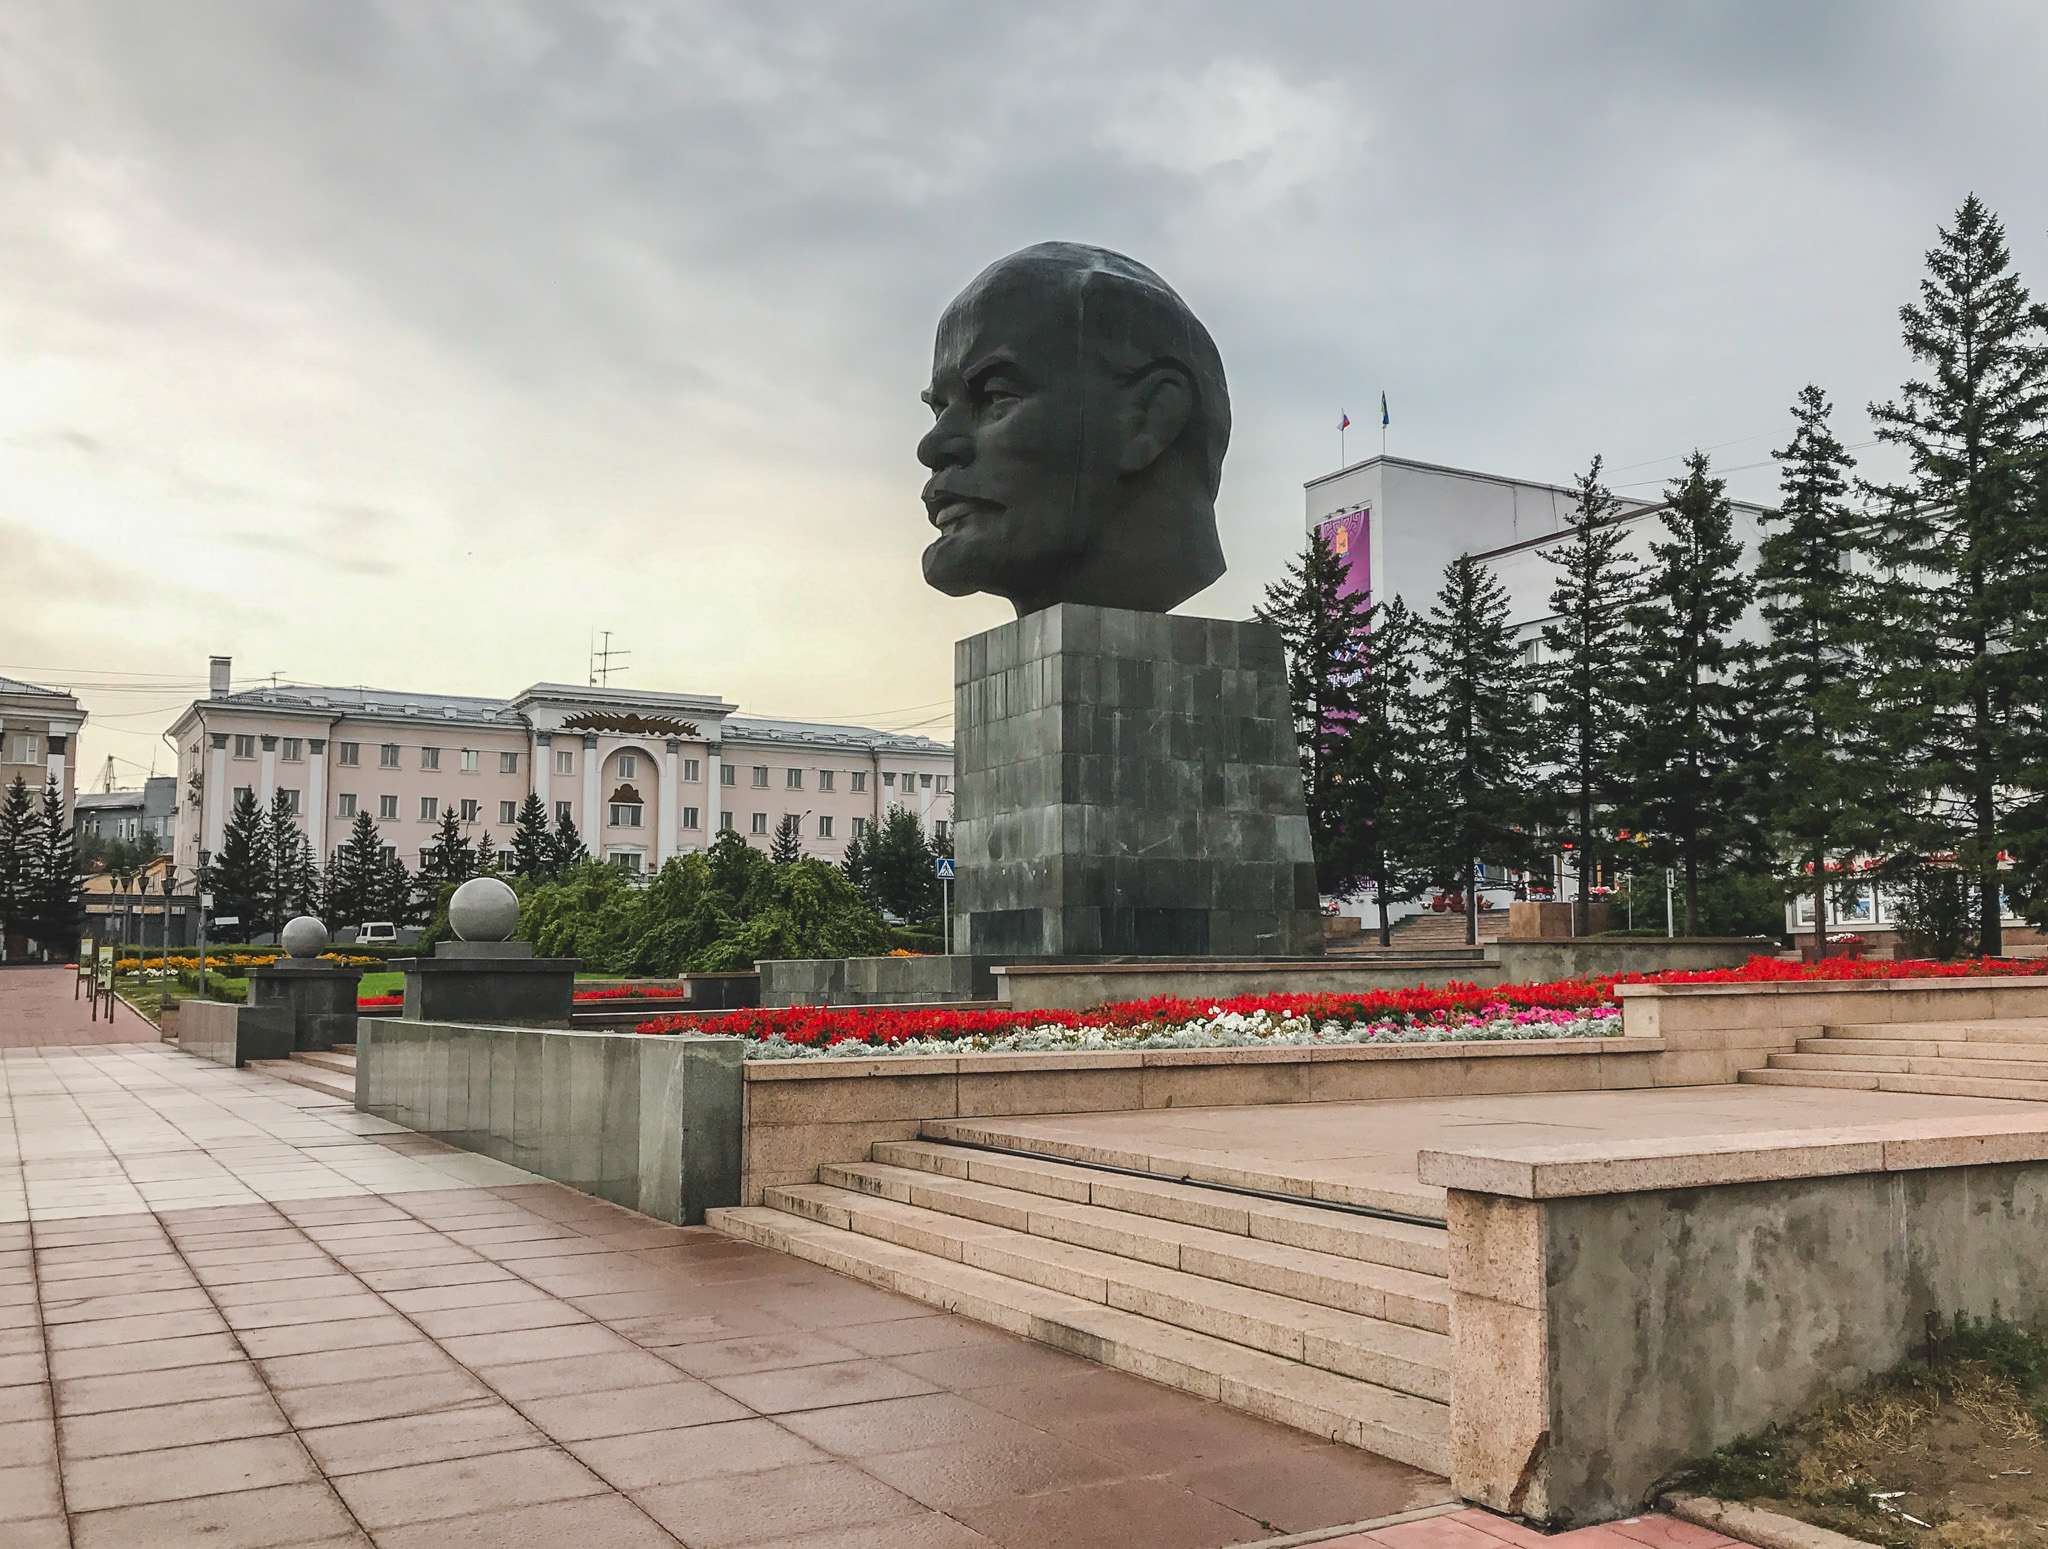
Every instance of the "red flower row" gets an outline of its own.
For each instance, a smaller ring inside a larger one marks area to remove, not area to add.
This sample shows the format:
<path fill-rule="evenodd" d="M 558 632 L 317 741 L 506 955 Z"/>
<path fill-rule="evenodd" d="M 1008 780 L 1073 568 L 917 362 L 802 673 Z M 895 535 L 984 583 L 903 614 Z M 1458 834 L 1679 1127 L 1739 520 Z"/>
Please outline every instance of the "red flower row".
<path fill-rule="evenodd" d="M 1087 1011 L 977 1011 L 799 1007 L 750 1009 L 710 1016 L 670 1015 L 639 1023 L 637 1031 L 649 1034 L 685 1032 L 763 1039 L 780 1037 L 793 1044 L 828 1047 L 851 1039 L 884 1048 L 914 1039 L 949 1040 L 1040 1026 L 1123 1028 L 1204 1021 L 1217 1011 L 1246 1015 L 1260 1011 L 1342 1024 L 1385 1022 L 1401 1026 L 1426 1026 L 1502 1004 L 1518 1009 L 1577 1010 L 1612 1003 L 1615 983 L 1725 983 L 2001 975 L 2024 976 L 2048 973 L 2048 962 L 1986 959 L 1940 964 L 1920 961 L 1874 962 L 1839 957 L 1809 965 L 1756 956 L 1741 968 L 1624 975 L 1485 988 L 1466 983 L 1354 994 L 1250 994 L 1213 1001 L 1166 997 L 1110 1004 Z"/>

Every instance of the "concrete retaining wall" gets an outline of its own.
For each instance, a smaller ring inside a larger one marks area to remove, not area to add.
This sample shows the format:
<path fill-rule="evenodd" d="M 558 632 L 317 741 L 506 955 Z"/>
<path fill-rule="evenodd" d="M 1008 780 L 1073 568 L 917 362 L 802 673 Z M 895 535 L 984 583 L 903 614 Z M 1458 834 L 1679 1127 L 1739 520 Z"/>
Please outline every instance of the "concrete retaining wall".
<path fill-rule="evenodd" d="M 1563 1526 L 1628 1515 L 1677 1464 L 1901 1364 L 1924 1338 L 1926 1315 L 1993 1314 L 2033 1324 L 2048 1316 L 2048 1110 L 1799 1133 L 1671 1142 L 1421 1153 L 1421 1180 L 1446 1187 L 1453 1299 L 1452 1485 L 1464 1496 L 1496 1509 Z"/>
<path fill-rule="evenodd" d="M 1740 967 L 1753 956 L 1775 956 L 1778 944 L 1769 938 L 1582 938 L 1575 939 L 1501 940 L 1487 946 L 1487 958 L 1498 965 L 1501 983 L 1547 982 L 1562 979 L 1632 973 L 1703 970 Z"/>
<path fill-rule="evenodd" d="M 230 1066 L 246 1065 L 252 1059 L 290 1059 L 294 1045 L 294 1019 L 288 1007 L 259 1007 L 188 999 L 180 1004 L 177 1015 L 177 1043 L 181 1051 Z"/>
<path fill-rule="evenodd" d="M 758 964 L 762 1006 L 942 1004 L 994 999 L 993 959 L 962 954 L 817 960 L 763 960 Z"/>
<path fill-rule="evenodd" d="M 1194 999 L 1282 993 L 1357 993 L 1425 986 L 1439 988 L 1454 982 L 1491 986 L 1503 982 L 1497 964 L 1449 957 L 1439 962 L 1409 960 L 1381 965 L 1363 957 L 1304 962 L 1170 961 L 997 967 L 992 975 L 1005 1010 L 1083 1010 L 1106 1003 L 1171 996 Z"/>
<path fill-rule="evenodd" d="M 672 1223 L 701 1224 L 705 1208 L 739 1203 L 742 1047 L 736 1039 L 577 1031 L 363 1018 L 356 1031 L 359 1109 Z"/>

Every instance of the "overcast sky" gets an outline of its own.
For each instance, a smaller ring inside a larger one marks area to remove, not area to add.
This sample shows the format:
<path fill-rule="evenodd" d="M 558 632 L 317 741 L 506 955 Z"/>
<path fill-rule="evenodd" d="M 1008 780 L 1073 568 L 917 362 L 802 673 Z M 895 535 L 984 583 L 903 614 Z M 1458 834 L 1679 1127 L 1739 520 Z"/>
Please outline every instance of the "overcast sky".
<path fill-rule="evenodd" d="M 1228 367 L 1236 426 L 1219 505 L 1230 574 L 1183 610 L 1242 617 L 1300 542 L 1303 482 L 1337 465 L 1339 410 L 1352 413 L 1351 458 L 1376 448 L 1378 393 L 1389 394 L 1393 453 L 1557 482 L 1602 451 L 1618 483 L 1653 492 L 1691 446 L 1711 447 L 1738 495 L 1768 499 L 1793 393 L 1813 379 L 1838 399 L 1844 440 L 1866 440 L 1865 402 L 1894 392 L 1906 369 L 1895 323 L 1937 227 L 1974 188 L 2004 217 L 2021 274 L 2048 291 L 2048 11 L 2037 4 L 1072 4 L 569 4 L 14 0 L 0 11 L 0 673 L 79 688 L 93 712 L 82 763 L 171 767 L 156 739 L 220 651 L 238 676 L 506 695 L 536 680 L 583 681 L 593 629 L 632 651 L 623 685 L 721 693 L 750 711 L 948 731 L 952 639 L 1001 621 L 1005 606 L 926 590 L 916 444 L 934 319 L 987 261 L 1048 237 L 1107 244 L 1159 269 L 1208 323 Z"/>

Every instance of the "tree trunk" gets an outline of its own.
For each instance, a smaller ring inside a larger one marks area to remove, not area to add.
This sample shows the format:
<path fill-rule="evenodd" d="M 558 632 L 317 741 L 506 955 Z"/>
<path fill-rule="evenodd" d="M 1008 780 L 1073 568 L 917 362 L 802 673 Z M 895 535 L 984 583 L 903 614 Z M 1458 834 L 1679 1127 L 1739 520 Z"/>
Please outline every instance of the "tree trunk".
<path fill-rule="evenodd" d="M 1827 940 L 1826 921 L 1826 897 L 1825 850 L 1816 850 L 1815 855 L 1814 899 L 1815 913 L 1813 942 L 1816 961 L 1824 959 Z"/>
<path fill-rule="evenodd" d="M 1375 884 L 1375 893 L 1377 906 L 1379 943 L 1382 948 L 1389 948 L 1391 944 L 1391 930 L 1385 882 L 1381 880 Z"/>

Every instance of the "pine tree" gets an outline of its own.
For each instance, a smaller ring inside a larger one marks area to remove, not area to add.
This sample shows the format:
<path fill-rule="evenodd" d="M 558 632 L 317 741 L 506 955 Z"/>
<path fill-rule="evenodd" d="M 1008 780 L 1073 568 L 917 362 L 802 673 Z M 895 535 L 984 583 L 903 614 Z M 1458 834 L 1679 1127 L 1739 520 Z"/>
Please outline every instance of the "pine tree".
<path fill-rule="evenodd" d="M 1859 518 L 1846 499 L 1853 461 L 1830 427 L 1831 406 L 1819 386 L 1807 385 L 1793 404 L 1794 433 L 1788 446 L 1772 455 L 1781 463 L 1781 507 L 1765 513 L 1755 576 L 1757 603 L 1769 633 L 1755 664 L 1750 696 L 1756 719 L 1756 746 L 1771 767 L 1752 778 L 1764 818 L 1781 854 L 1794 862 L 1793 876 L 1810 867 L 1816 957 L 1825 946 L 1827 878 L 1830 860 L 1872 843 L 1868 800 L 1876 795 L 1877 773 L 1888 761 L 1859 759 L 1845 735 L 1859 691 L 1858 623 L 1849 564 Z"/>
<path fill-rule="evenodd" d="M 414 877 L 393 846 L 388 856 L 380 855 L 376 878 L 374 906 L 368 916 L 375 920 L 387 920 L 399 926 L 417 924 L 425 917 L 420 908 Z"/>
<path fill-rule="evenodd" d="M 589 858 L 589 854 L 579 835 L 575 824 L 566 809 L 559 809 L 554 828 L 548 839 L 547 865 L 552 869 L 552 874 L 558 876 L 573 866 Z"/>
<path fill-rule="evenodd" d="M 237 921 L 237 931 L 246 940 L 262 933 L 270 913 L 273 881 L 268 843 L 268 826 L 251 790 L 244 788 L 238 792 L 218 850 L 207 867 L 201 886 L 215 898 L 211 914 Z"/>
<path fill-rule="evenodd" d="M 1422 754 L 1430 718 L 1416 687 L 1422 625 L 1397 596 L 1390 605 L 1374 605 L 1367 615 L 1368 643 L 1354 698 L 1354 711 L 1335 774 L 1343 837 L 1335 871 L 1341 882 L 1322 872 L 1330 891 L 1349 895 L 1361 881 L 1373 885 L 1381 946 L 1391 945 L 1390 904 L 1419 894 L 1430 878 L 1427 866 L 1417 862 L 1426 851 L 1430 820 L 1428 772 Z"/>
<path fill-rule="evenodd" d="M 1430 851 L 1436 875 L 1464 893 L 1468 944 L 1477 944 L 1478 886 L 1482 864 L 1519 865 L 1529 853 L 1531 710 L 1527 676 L 1508 621 L 1508 596 L 1499 579 L 1468 554 L 1448 564 L 1437 603 L 1423 627 L 1432 711 L 1428 749 L 1432 806 Z"/>
<path fill-rule="evenodd" d="M 266 846 L 270 870 L 267 909 L 262 922 L 270 934 L 277 935 L 289 919 L 310 912 L 318 895 L 318 864 L 309 838 L 301 828 L 287 795 L 281 790 L 275 793 L 266 818 Z"/>
<path fill-rule="evenodd" d="M 45 950 L 71 951 L 76 948 L 82 911 L 79 869 L 73 829 L 65 820 L 62 795 L 54 780 L 46 784 L 35 834 L 37 841 L 31 877 L 30 913 L 32 931 Z"/>
<path fill-rule="evenodd" d="M 1668 541 L 1651 543 L 1652 562 L 1642 595 L 1627 612 L 1634 643 L 1627 681 L 1634 704 L 1619 760 L 1627 781 L 1628 817 L 1647 834 L 1650 857 L 1682 871 L 1686 935 L 1698 934 L 1700 871 L 1727 862 L 1752 836 L 1744 791 L 1748 727 L 1742 689 L 1747 653 L 1733 636 L 1754 590 L 1743 570 L 1724 481 L 1711 475 L 1708 457 L 1696 450 L 1687 460 L 1685 476 L 1667 489 L 1663 523 Z"/>
<path fill-rule="evenodd" d="M 1929 253 L 1918 302 L 1901 307 L 1904 343 L 1926 375 L 1906 382 L 1897 400 L 1869 407 L 1879 439 L 1906 454 L 1908 478 L 1896 484 L 1866 486 L 1878 507 L 1865 547 L 1870 579 L 1863 729 L 1916 777 L 1917 793 L 1900 835 L 1918 851 L 1951 851 L 1975 893 L 1980 951 L 2002 952 L 2000 859 L 2013 809 L 2031 778 L 2029 741 L 2046 693 L 2035 652 L 2010 648 L 2031 639 L 2048 579 L 2043 505 L 2031 497 L 2048 421 L 2048 310 L 2032 301 L 2011 265 L 2001 222 L 1973 193 Z"/>
<path fill-rule="evenodd" d="M 0 801 L 0 955 L 4 955 L 7 936 L 26 933 L 32 914 L 32 883 L 39 817 L 24 778 L 18 774 L 6 789 L 4 801 Z"/>
<path fill-rule="evenodd" d="M 1289 565 L 1285 581 L 1269 586 L 1255 616 L 1279 630 L 1286 650 L 1290 698 L 1319 883 L 1325 893 L 1346 891 L 1340 854 L 1345 844 L 1338 772 L 1356 705 L 1358 680 L 1365 653 L 1367 598 L 1344 592 L 1349 570 L 1319 533 L 1311 533 L 1300 558 Z"/>
<path fill-rule="evenodd" d="M 472 875 L 498 875 L 498 864 L 494 839 L 489 829 L 484 827 L 471 842 Z"/>
<path fill-rule="evenodd" d="M 539 795 L 530 791 L 520 806 L 512 840 L 512 870 L 515 875 L 534 882 L 546 880 L 553 875 L 546 808 Z"/>
<path fill-rule="evenodd" d="M 880 908 L 911 924 L 924 920 L 938 908 L 940 892 L 931 851 L 917 814 L 899 805 L 891 807 L 879 829 L 871 836 L 866 853 L 869 898 Z"/>
<path fill-rule="evenodd" d="M 769 850 L 769 859 L 776 864 L 792 864 L 804 858 L 801 831 L 801 818 L 794 814 L 784 814 L 776 825 Z"/>
<path fill-rule="evenodd" d="M 868 855 L 871 839 L 869 830 L 856 819 L 856 830 L 845 846 L 840 866 L 855 890 L 865 897 L 870 895 L 870 869 Z"/>
<path fill-rule="evenodd" d="M 423 853 L 420 867 L 414 879 L 418 913 L 431 917 L 440 907 L 444 894 L 468 879 L 476 872 L 474 852 L 462 833 L 462 827 L 455 809 L 451 806 L 444 810 L 433 841 Z"/>
<path fill-rule="evenodd" d="M 1595 826 L 1596 813 L 1610 806 L 1616 791 L 1629 634 L 1626 612 L 1641 582 L 1640 566 L 1624 552 L 1624 532 L 1613 520 L 1621 506 L 1601 480 L 1602 460 L 1598 455 L 1574 486 L 1575 507 L 1566 519 L 1570 538 L 1547 554 L 1558 575 L 1548 603 L 1556 620 L 1543 626 L 1540 639 L 1549 659 L 1539 681 L 1546 701 L 1544 720 L 1556 733 L 1562 748 L 1551 783 L 1557 803 L 1566 815 L 1565 832 L 1577 863 L 1576 935 L 1590 932 L 1590 887 L 1610 849 L 1603 826 Z"/>
<path fill-rule="evenodd" d="M 348 838 L 338 847 L 327 873 L 323 902 L 324 916 L 331 927 L 357 926 L 387 917 L 378 911 L 382 904 L 382 844 L 380 832 L 367 812 L 359 812 Z"/>

